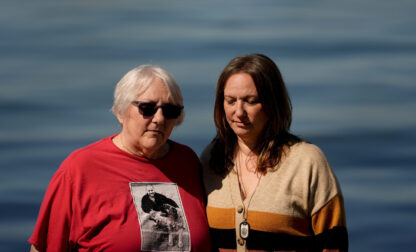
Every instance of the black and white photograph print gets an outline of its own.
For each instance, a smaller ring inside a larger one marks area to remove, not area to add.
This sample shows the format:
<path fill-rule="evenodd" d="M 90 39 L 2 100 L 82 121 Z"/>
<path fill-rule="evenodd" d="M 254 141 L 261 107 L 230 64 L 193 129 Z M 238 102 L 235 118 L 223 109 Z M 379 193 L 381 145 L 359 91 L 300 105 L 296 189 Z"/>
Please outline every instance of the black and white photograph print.
<path fill-rule="evenodd" d="M 189 229 L 177 185 L 173 183 L 135 182 L 131 182 L 130 187 L 138 217 L 140 225 L 141 235 L 141 250 L 146 251 L 190 251 L 190 237 Z"/>

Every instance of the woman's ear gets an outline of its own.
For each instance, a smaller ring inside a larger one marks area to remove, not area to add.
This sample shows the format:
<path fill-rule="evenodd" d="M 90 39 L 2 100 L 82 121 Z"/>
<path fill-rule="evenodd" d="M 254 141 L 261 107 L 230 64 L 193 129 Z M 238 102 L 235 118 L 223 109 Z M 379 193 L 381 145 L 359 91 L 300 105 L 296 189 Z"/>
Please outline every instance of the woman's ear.
<path fill-rule="evenodd" d="M 118 120 L 121 127 L 123 127 L 124 116 L 123 116 L 118 113 L 116 113 L 116 116 Z"/>

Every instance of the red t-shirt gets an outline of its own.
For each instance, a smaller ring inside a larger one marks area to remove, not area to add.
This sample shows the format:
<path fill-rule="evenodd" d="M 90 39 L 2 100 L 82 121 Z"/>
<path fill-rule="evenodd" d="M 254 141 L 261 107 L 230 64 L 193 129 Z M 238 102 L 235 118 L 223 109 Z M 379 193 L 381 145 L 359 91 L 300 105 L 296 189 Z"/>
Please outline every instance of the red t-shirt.
<path fill-rule="evenodd" d="M 164 158 L 157 160 L 150 160 L 124 152 L 114 145 L 110 136 L 74 152 L 66 158 L 52 178 L 45 195 L 34 231 L 29 241 L 41 250 L 54 251 L 121 251 L 210 251 L 210 241 L 200 180 L 200 165 L 197 155 L 188 147 L 169 140 L 172 149 Z"/>

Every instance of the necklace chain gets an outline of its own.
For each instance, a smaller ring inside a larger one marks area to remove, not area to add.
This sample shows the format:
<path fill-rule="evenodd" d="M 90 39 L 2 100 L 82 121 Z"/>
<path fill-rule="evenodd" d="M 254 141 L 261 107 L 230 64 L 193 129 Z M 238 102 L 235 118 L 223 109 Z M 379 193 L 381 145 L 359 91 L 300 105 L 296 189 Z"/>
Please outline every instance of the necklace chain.
<path fill-rule="evenodd" d="M 252 199 L 257 189 L 261 179 L 261 175 L 258 179 L 256 185 L 253 192 L 251 194 L 246 206 L 244 202 L 243 195 L 244 194 L 247 198 L 247 191 L 245 187 L 242 179 L 241 170 L 241 166 L 240 155 L 237 154 L 237 160 L 236 164 L 237 170 L 237 174 L 240 187 L 241 188 L 243 192 L 241 193 L 240 191 L 240 195 L 242 198 L 242 202 L 244 206 L 243 211 L 244 222 L 246 222 L 248 214 L 248 209 L 250 205 Z"/>

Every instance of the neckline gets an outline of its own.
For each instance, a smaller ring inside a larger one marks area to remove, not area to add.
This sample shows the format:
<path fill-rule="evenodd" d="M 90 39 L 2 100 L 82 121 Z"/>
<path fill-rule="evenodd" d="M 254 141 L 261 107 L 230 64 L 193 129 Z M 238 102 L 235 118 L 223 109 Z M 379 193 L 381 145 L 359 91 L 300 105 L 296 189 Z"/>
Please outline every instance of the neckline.
<path fill-rule="evenodd" d="M 116 150 L 124 155 L 128 156 L 137 160 L 138 160 L 150 163 L 155 163 L 162 162 L 165 160 L 170 158 L 176 147 L 175 146 L 175 142 L 169 139 L 168 138 L 167 142 L 170 146 L 170 150 L 169 151 L 166 155 L 161 158 L 157 159 L 151 159 L 144 156 L 135 155 L 128 152 L 124 150 L 119 147 L 114 143 L 113 138 L 120 134 L 116 134 L 109 137 L 108 136 L 108 140 L 113 148 L 117 149 Z"/>
<path fill-rule="evenodd" d="M 257 181 L 254 188 L 250 193 L 248 192 L 243 180 L 242 170 L 240 157 L 241 156 L 237 155 L 234 167 L 233 169 L 236 171 L 237 175 L 238 184 L 240 192 L 240 196 L 242 197 L 242 201 L 245 202 L 246 198 L 250 198 L 248 205 L 249 206 L 251 199 L 255 193 L 259 185 L 262 175 L 258 176 L 257 171 L 254 172 L 254 176 L 256 177 Z M 248 173 L 250 173 L 249 170 Z"/>
<path fill-rule="evenodd" d="M 231 195 L 232 201 L 237 204 L 233 204 L 236 205 L 243 205 L 246 209 L 249 199 L 252 201 L 256 198 L 254 194 L 258 194 L 260 193 L 263 182 L 263 178 L 260 178 L 256 188 L 250 196 L 243 199 L 242 194 L 241 196 L 241 191 L 239 183 L 238 174 L 234 168 L 228 175 L 229 179 L 229 184 L 231 192 Z"/>

